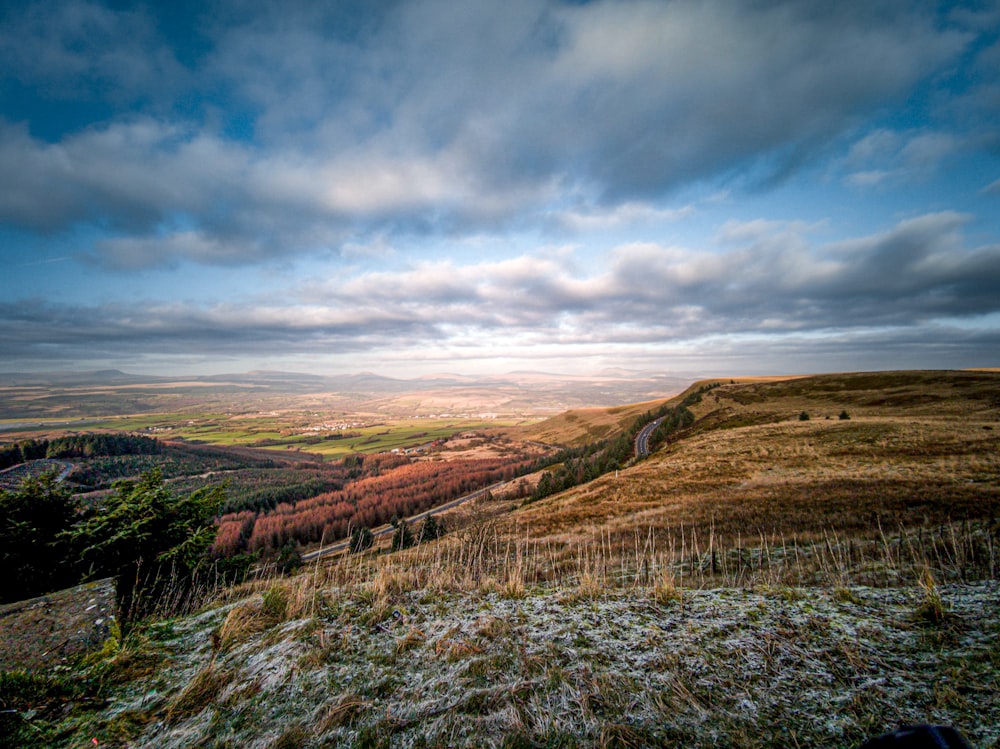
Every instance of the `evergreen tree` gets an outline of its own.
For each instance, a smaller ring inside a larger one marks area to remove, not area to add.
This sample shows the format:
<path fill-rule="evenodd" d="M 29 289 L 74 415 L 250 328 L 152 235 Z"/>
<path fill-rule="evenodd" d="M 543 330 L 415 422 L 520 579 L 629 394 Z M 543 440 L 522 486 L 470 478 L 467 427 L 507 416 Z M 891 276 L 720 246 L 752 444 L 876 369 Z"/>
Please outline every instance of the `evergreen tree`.
<path fill-rule="evenodd" d="M 0 583 L 0 602 L 9 602 L 43 594 L 76 583 L 77 573 L 73 565 L 74 555 L 67 534 L 75 519 L 75 507 L 66 488 L 55 481 L 53 473 L 37 478 L 26 479 L 17 491 L 0 491 L 0 568 L 5 572 Z"/>
<path fill-rule="evenodd" d="M 118 482 L 102 508 L 80 523 L 73 532 L 74 538 L 83 546 L 82 559 L 90 568 L 90 575 L 111 575 L 115 577 L 120 621 L 126 624 L 150 613 L 158 598 L 169 592 L 178 597 L 189 591 L 196 571 L 208 561 L 208 551 L 216 535 L 215 517 L 225 498 L 222 487 L 205 488 L 183 497 L 176 496 L 165 486 L 160 469 L 154 469 L 136 481 Z"/>
<path fill-rule="evenodd" d="M 391 548 L 394 551 L 410 547 L 414 545 L 414 538 L 406 521 L 394 517 L 391 523 L 395 529 L 392 538 Z"/>
<path fill-rule="evenodd" d="M 277 567 L 282 573 L 287 574 L 301 567 L 303 563 L 300 549 L 298 543 L 294 541 L 288 541 L 280 548 L 276 562 Z"/>
<path fill-rule="evenodd" d="M 354 528 L 351 534 L 349 546 L 349 553 L 359 553 L 371 547 L 374 542 L 374 536 L 369 528 L 363 526 L 359 526 Z"/>
<path fill-rule="evenodd" d="M 434 515 L 427 515 L 418 534 L 418 543 L 434 540 L 441 537 L 445 532 L 444 522 L 436 519 Z"/>

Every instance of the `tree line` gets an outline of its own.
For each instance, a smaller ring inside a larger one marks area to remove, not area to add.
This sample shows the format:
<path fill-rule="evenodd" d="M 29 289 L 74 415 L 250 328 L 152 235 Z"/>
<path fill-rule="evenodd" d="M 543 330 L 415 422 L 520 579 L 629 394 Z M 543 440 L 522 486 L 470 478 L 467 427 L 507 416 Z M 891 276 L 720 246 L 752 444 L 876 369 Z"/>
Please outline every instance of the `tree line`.
<path fill-rule="evenodd" d="M 164 447 L 157 439 L 139 435 L 115 433 L 113 434 L 85 434 L 46 439 L 31 439 L 0 446 L 0 470 L 33 460 L 47 459 L 86 458 L 99 456 L 138 455 L 160 454 Z"/>
<path fill-rule="evenodd" d="M 395 465 L 380 460 L 379 471 L 354 480 L 339 490 L 325 493 L 297 502 L 279 504 L 271 513 L 244 511 L 224 515 L 219 521 L 219 532 L 213 549 L 222 557 L 249 551 L 271 553 L 289 543 L 305 544 L 345 539 L 355 527 L 373 528 L 389 522 L 393 518 L 413 515 L 494 483 L 521 476 L 535 464 L 532 460 L 479 459 L 447 461 L 411 461 L 404 457 Z M 363 463 L 368 464 L 374 456 L 369 456 Z"/>
<path fill-rule="evenodd" d="M 619 469 L 629 462 L 633 456 L 635 440 L 641 430 L 659 418 L 663 419 L 650 436 L 651 450 L 663 444 L 670 436 L 694 423 L 695 417 L 688 407 L 701 401 L 703 394 L 723 384 L 718 382 L 707 384 L 685 397 L 679 405 L 673 407 L 663 404 L 658 409 L 644 412 L 622 433 L 616 438 L 603 440 L 580 447 L 563 449 L 559 453 L 540 460 L 535 469 L 540 470 L 550 465 L 557 468 L 542 475 L 529 501 L 535 501 L 578 485 L 588 483 L 600 476 Z"/>

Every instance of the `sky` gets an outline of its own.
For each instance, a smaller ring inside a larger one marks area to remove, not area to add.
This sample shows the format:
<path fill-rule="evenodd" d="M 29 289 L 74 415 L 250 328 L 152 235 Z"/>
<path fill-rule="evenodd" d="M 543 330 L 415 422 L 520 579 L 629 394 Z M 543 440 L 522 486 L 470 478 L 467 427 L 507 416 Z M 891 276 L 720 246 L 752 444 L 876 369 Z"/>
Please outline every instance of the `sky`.
<path fill-rule="evenodd" d="M 709 376 L 923 368 L 1000 367 L 1000 1 L 973 3 L 727 0 L 413 0 L 140 2 L 53 0 L 0 5 L 0 372 L 106 369 L 166 375 L 278 370 L 318 373 L 373 372 L 402 378 L 442 372 L 488 374 L 527 370 L 585 375 L 620 369 Z"/>

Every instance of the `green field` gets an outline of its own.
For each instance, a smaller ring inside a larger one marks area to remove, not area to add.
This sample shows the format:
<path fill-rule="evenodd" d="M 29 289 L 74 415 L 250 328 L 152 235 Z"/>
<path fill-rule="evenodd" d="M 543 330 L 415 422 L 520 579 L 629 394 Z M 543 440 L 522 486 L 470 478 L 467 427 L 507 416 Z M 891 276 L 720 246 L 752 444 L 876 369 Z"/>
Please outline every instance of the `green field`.
<path fill-rule="evenodd" d="M 180 439 L 218 445 L 251 447 L 277 451 L 303 451 L 333 459 L 356 453 L 372 453 L 415 448 L 465 432 L 513 425 L 515 421 L 460 418 L 423 418 L 401 419 L 347 416 L 334 420 L 311 413 L 239 414 L 184 412 L 167 414 L 146 414 L 88 421 L 84 424 L 46 424 L 7 432 L 3 437 L 14 439 L 68 431 L 98 431 L 139 432 L 162 439 Z"/>

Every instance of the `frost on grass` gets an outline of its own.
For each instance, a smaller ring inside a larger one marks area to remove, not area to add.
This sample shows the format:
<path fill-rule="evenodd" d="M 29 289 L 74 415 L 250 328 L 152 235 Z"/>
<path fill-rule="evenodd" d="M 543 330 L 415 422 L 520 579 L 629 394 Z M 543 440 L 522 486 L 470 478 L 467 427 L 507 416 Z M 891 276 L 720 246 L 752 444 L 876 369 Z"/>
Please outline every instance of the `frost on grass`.
<path fill-rule="evenodd" d="M 685 590 L 678 600 L 658 601 L 654 594 L 618 591 L 586 598 L 539 590 L 513 600 L 498 593 L 433 597 L 417 590 L 382 600 L 390 615 L 370 617 L 371 600 L 345 597 L 315 616 L 253 630 L 230 649 L 212 647 L 213 637 L 235 606 L 179 622 L 161 644 L 171 653 L 162 669 L 123 688 L 133 698 L 109 705 L 95 732 L 117 730 L 116 740 L 131 747 L 525 746 L 776 745 L 849 746 L 900 724 L 930 721 L 958 726 L 976 746 L 992 746 L 1000 737 L 1000 584 L 989 583 L 942 586 L 938 591 L 947 616 L 937 622 L 920 615 L 923 593 L 918 589 L 760 589 Z M 141 708 L 140 695 L 150 695 L 143 720 L 123 721 L 123 715 Z"/>

